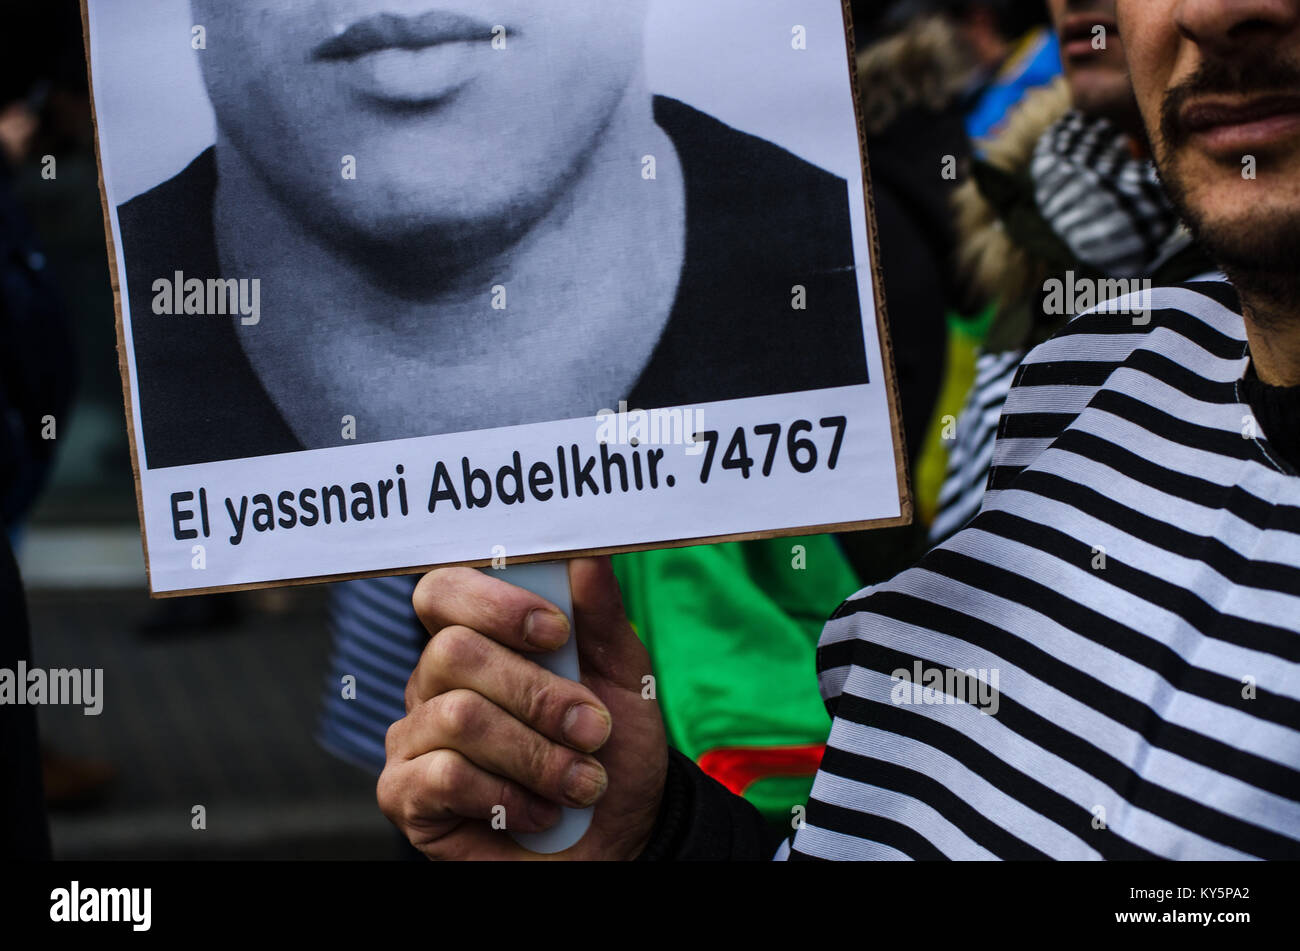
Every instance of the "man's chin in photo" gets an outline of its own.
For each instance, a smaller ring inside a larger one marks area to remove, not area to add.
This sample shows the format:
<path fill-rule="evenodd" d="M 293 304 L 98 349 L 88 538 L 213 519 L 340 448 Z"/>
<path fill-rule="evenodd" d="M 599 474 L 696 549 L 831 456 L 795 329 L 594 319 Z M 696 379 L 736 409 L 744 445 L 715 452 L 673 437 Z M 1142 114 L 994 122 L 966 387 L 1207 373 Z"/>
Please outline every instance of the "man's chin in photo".
<path fill-rule="evenodd" d="M 1166 191 L 1197 238 L 1243 290 L 1280 304 L 1294 304 L 1300 290 L 1300 17 L 1300 2 L 1207 0 L 1196 5 L 1169 0 L 1119 0 L 1135 90 L 1152 135 L 1152 146 Z"/>
<path fill-rule="evenodd" d="M 197 53 L 220 132 L 219 147 L 238 154 L 238 161 L 313 230 L 386 244 L 427 234 L 520 227 L 547 210 L 580 168 L 641 74 L 647 0 L 571 0 L 556 4 L 520 0 L 290 0 L 191 0 L 192 18 L 206 29 L 207 48 Z"/>

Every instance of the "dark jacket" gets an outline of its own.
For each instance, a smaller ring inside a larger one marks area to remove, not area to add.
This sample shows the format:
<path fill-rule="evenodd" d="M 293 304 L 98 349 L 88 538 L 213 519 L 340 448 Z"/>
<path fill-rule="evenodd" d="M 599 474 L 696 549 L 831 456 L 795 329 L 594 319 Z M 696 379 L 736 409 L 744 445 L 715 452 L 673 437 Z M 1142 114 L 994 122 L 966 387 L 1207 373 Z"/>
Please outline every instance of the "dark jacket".
<path fill-rule="evenodd" d="M 33 228 L 11 190 L 9 170 L 0 155 L 0 529 L 10 529 L 20 522 L 34 503 L 51 470 L 57 439 L 43 438 L 45 417 L 53 417 L 56 430 L 64 426 L 77 381 L 76 356 L 69 323 L 45 256 Z"/>

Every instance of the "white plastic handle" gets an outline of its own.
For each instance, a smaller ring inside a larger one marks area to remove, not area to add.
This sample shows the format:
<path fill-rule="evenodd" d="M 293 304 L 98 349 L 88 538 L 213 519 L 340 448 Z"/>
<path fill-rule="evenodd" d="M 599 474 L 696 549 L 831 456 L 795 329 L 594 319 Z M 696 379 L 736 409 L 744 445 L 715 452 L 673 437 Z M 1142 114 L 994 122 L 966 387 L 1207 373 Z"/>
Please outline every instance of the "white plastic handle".
<path fill-rule="evenodd" d="M 529 655 L 539 664 L 557 675 L 576 681 L 581 680 L 567 562 L 545 562 L 546 563 L 512 565 L 504 568 L 482 569 L 487 573 L 539 595 L 557 606 L 568 618 L 575 633 L 560 650 L 545 655 Z M 592 820 L 593 807 L 580 809 L 564 808 L 560 820 L 551 828 L 539 833 L 510 833 L 517 843 L 531 851 L 541 854 L 551 854 L 562 851 L 576 844 L 586 832 Z"/>

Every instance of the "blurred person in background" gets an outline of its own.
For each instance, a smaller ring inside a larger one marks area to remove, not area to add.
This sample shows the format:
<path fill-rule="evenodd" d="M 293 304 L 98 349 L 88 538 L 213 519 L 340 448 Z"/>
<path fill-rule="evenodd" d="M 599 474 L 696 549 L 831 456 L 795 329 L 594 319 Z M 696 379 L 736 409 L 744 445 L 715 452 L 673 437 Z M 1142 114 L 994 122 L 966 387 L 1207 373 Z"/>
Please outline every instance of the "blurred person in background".
<path fill-rule="evenodd" d="M 1065 76 L 1048 89 L 1032 92 L 1008 119 L 1003 131 L 984 144 L 956 198 L 960 271 L 968 286 L 970 312 L 993 307 L 993 316 L 976 363 L 975 377 L 948 444 L 947 469 L 931 531 L 932 543 L 946 539 L 975 516 L 983 498 L 1000 414 L 1019 364 L 1030 349 L 1057 333 L 1074 315 L 1073 308 L 1048 307 L 1049 282 L 1152 279 L 1156 286 L 1182 281 L 1214 269 L 1206 255 L 1195 246 L 1163 192 L 1148 149 L 1115 20 L 1115 0 L 1047 0 L 1064 58 Z"/>
<path fill-rule="evenodd" d="M 854 2 L 855 27 L 859 48 L 864 51 L 894 36 L 916 30 L 923 25 L 940 21 L 948 32 L 948 47 L 944 59 L 948 65 L 962 63 L 962 112 L 969 136 L 974 140 L 991 134 L 1028 91 L 1051 83 L 1061 72 L 1057 38 L 1048 25 L 1040 0 L 886 0 L 882 3 Z M 936 87 L 926 87 L 927 98 L 934 95 L 936 106 L 946 98 L 946 81 Z M 884 74 L 876 82 L 890 85 L 894 80 Z M 878 117 L 868 116 L 871 125 Z"/>
<path fill-rule="evenodd" d="M 8 12 L 5 32 L 0 35 L 0 517 L 10 550 L 17 551 L 33 507 L 49 482 L 61 433 L 67 427 L 78 380 L 78 360 L 68 313 L 43 244 L 16 193 L 14 179 L 26 162 L 46 162 L 55 158 L 34 151 L 59 141 L 68 134 L 67 105 L 85 85 L 84 62 L 81 58 L 79 14 L 75 2 L 36 6 Z M 113 768 L 99 760 L 66 757 L 45 746 L 40 753 L 45 798 L 52 808 L 82 806 L 98 801 L 108 790 Z M 3 626 L 19 642 L 5 645 L 5 656 L 21 656 L 30 663 L 26 616 L 15 563 L 12 578 L 3 581 Z M 6 718 L 22 718 L 24 707 L 5 711 Z M 14 560 L 7 549 L 0 558 Z M 0 667 L 13 667 L 0 658 Z"/>
<path fill-rule="evenodd" d="M 7 74 L 0 89 L 0 439 L 0 504 L 4 531 L 0 541 L 0 668 L 13 670 L 32 661 L 25 599 L 11 543 L 18 540 L 24 519 L 48 474 L 55 443 L 39 439 L 41 418 L 50 412 L 62 416 L 70 399 L 70 379 L 57 368 L 40 364 L 51 352 L 41 340 L 57 319 L 57 302 L 42 272 L 43 260 L 11 190 L 12 167 L 25 158 L 40 121 L 26 99 L 22 83 Z M 0 762 L 4 762 L 4 778 L 0 785 L 0 856 L 11 859 L 49 859 L 50 847 L 44 804 L 35 707 L 29 705 L 0 704 Z"/>
<path fill-rule="evenodd" d="M 1012 110 L 1033 90 L 1049 84 L 1062 73 L 1057 36 L 1048 26 L 1040 0 L 951 0 L 950 6 L 962 20 L 968 41 L 981 51 L 986 68 L 984 80 L 967 115 L 967 130 L 973 140 L 979 140 L 997 132 Z"/>
<path fill-rule="evenodd" d="M 987 53 L 980 52 L 994 26 L 984 16 L 964 25 L 945 0 L 911 1 L 888 10 L 871 33 L 856 34 L 867 42 L 857 55 L 858 82 L 880 246 L 880 266 L 910 468 L 915 473 L 923 439 L 938 398 L 947 358 L 948 314 L 959 301 L 952 265 L 957 241 L 951 198 L 971 149 L 965 126 L 966 116 L 985 77 Z M 913 525 L 895 529 L 843 535 L 838 538 L 864 584 L 891 576 L 924 552 L 927 534 L 920 518 Z"/>
<path fill-rule="evenodd" d="M 44 251 L 13 190 L 14 169 L 26 160 L 40 124 L 40 113 L 48 94 L 48 82 L 13 74 L 14 60 L 9 60 L 10 75 L 0 93 L 0 341 L 0 411 L 0 518 L 13 545 L 18 544 L 24 522 L 50 474 L 57 445 L 57 426 L 66 421 L 76 381 L 75 353 L 65 312 Z"/>
<path fill-rule="evenodd" d="M 1050 83 L 1061 73 L 1056 40 L 1040 0 L 899 0 L 876 8 L 858 64 L 877 216 L 882 234 L 890 236 L 882 246 L 885 293 L 890 303 L 891 338 L 902 397 L 917 519 L 912 531 L 877 533 L 870 544 L 860 544 L 855 563 L 876 553 L 862 573 L 866 581 L 888 577 L 925 552 L 947 461 L 942 419 L 959 411 L 973 380 L 977 349 L 988 322 L 987 314 L 964 314 L 965 299 L 953 268 L 958 237 L 951 196 L 964 179 L 973 148 L 971 138 L 1001 124 L 1026 92 Z"/>
<path fill-rule="evenodd" d="M 3 54 L 0 76 L 0 528 L 0 668 L 13 670 L 32 661 L 25 597 L 12 548 L 20 536 L 23 522 L 47 477 L 53 456 L 54 442 L 40 439 L 43 418 L 50 414 L 60 419 L 70 403 L 72 378 L 59 350 L 66 333 L 52 283 L 44 272 L 44 258 L 12 191 L 13 167 L 25 159 L 39 125 L 38 107 L 19 60 Z M 0 759 L 4 764 L 4 777 L 0 784 L 0 854 L 9 859 L 48 860 L 50 851 L 35 707 L 5 703 L 0 706 Z"/>

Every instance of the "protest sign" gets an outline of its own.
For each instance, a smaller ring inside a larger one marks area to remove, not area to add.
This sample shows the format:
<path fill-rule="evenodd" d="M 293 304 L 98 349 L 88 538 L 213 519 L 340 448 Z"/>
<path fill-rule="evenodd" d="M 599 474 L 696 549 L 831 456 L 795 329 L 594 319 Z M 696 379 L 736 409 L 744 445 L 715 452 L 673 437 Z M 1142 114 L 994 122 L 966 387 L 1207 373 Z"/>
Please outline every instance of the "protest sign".
<path fill-rule="evenodd" d="M 84 5 L 105 210 L 117 302 L 120 355 L 151 589 L 158 596 L 691 544 L 903 524 L 910 516 L 854 86 L 851 28 L 842 0 L 646 0 L 614 4 L 596 0 L 89 0 Z"/>

